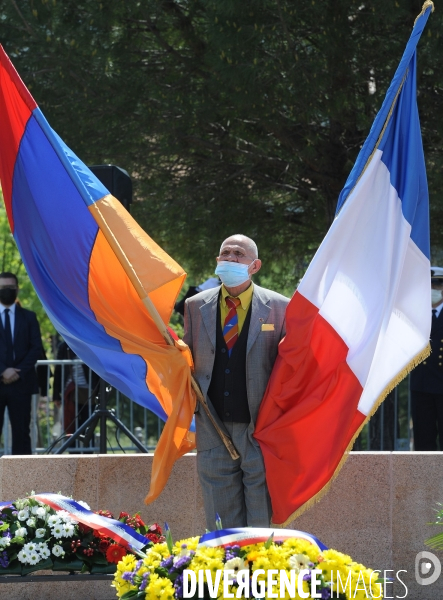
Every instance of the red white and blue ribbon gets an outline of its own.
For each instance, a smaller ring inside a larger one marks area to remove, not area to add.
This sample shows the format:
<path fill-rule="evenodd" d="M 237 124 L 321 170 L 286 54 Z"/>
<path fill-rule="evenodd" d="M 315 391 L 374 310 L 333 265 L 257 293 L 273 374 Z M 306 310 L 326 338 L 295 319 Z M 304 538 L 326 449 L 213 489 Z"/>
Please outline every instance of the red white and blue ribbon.
<path fill-rule="evenodd" d="M 63 510 L 67 512 L 74 519 L 91 528 L 99 531 L 103 534 L 109 537 L 119 544 L 131 550 L 142 550 L 149 543 L 148 539 L 127 525 L 117 520 L 99 515 L 83 507 L 83 506 L 71 499 L 58 494 L 50 493 L 44 493 L 31 496 L 36 500 L 51 507 L 56 511 Z"/>
<path fill-rule="evenodd" d="M 273 541 L 283 542 L 288 539 L 293 538 L 298 538 L 306 540 L 318 546 L 320 550 L 326 550 L 327 548 L 318 538 L 308 533 L 296 530 L 264 528 L 234 528 L 218 530 L 204 534 L 200 539 L 198 547 L 226 547 L 235 545 L 242 546 L 250 545 L 265 542 L 273 535 Z"/>

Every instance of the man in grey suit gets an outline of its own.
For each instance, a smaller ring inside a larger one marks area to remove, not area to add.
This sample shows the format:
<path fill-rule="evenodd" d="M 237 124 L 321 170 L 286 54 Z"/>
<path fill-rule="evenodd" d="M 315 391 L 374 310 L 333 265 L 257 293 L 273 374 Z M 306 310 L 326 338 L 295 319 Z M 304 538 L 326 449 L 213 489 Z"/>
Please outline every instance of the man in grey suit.
<path fill-rule="evenodd" d="M 268 527 L 272 515 L 261 450 L 253 435 L 256 420 L 277 353 L 278 344 L 285 334 L 285 312 L 289 299 L 279 294 L 253 284 L 250 277 L 261 269 L 256 243 L 244 235 L 235 235 L 226 239 L 221 246 L 216 272 L 222 281 L 221 286 L 200 293 L 187 300 L 185 306 L 185 331 L 184 340 L 190 347 L 194 360 L 194 375 L 206 397 L 210 410 L 221 429 L 229 434 L 240 456 L 236 461 L 231 458 L 216 430 L 203 410 L 198 406 L 196 411 L 197 467 L 202 488 L 208 529 L 214 529 L 215 513 L 219 514 L 224 527 Z"/>

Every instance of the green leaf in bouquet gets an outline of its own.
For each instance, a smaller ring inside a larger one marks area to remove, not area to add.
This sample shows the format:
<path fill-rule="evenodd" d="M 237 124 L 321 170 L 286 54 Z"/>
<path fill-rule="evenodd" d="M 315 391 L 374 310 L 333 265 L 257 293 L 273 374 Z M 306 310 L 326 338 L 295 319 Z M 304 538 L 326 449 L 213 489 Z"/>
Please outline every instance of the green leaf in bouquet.
<path fill-rule="evenodd" d="M 25 540 L 23 537 L 19 536 L 14 536 L 16 537 L 11 538 L 10 543 L 13 544 L 23 545 L 25 544 Z"/>
<path fill-rule="evenodd" d="M 163 567 L 156 567 L 154 571 L 155 573 L 162 577 L 168 578 L 169 576 L 169 574 L 167 569 Z"/>
<path fill-rule="evenodd" d="M 61 559 L 63 558 L 55 558 L 53 561 L 53 571 L 68 571 L 72 572 L 77 571 L 81 571 L 82 567 L 83 567 L 84 563 L 83 561 L 77 558 Z"/>
<path fill-rule="evenodd" d="M 90 558 L 85 555 L 81 554 L 78 552 L 76 552 L 75 555 L 77 558 L 79 560 L 88 565 L 90 565 Z M 88 568 L 89 570 L 89 567 Z"/>
<path fill-rule="evenodd" d="M 94 554 L 90 559 L 90 560 L 93 564 L 97 564 L 101 565 L 108 564 L 108 561 L 104 555 L 100 553 L 101 554 Z"/>
<path fill-rule="evenodd" d="M 10 560 L 8 567 L 4 568 L 0 568 L 0 575 L 21 575 L 22 573 L 22 565 L 17 559 L 15 555 L 15 560 L 13 559 Z"/>
<path fill-rule="evenodd" d="M 424 543 L 431 548 L 435 550 L 439 550 L 443 549 L 443 532 L 441 532 L 427 539 Z"/>
<path fill-rule="evenodd" d="M 106 564 L 94 564 L 91 568 L 90 572 L 92 573 L 90 574 L 111 574 L 115 573 L 117 566 L 116 564 L 112 563 L 108 563 Z"/>
<path fill-rule="evenodd" d="M 34 565 L 23 565 L 22 570 L 22 575 L 26 575 L 32 573 L 36 571 L 45 570 L 52 570 L 53 565 L 53 561 L 49 558 L 45 560 L 38 563 Z"/>
<path fill-rule="evenodd" d="M 174 545 L 171 533 L 167 522 L 166 521 L 164 526 L 165 532 L 165 537 L 168 549 L 171 555 L 173 552 L 173 545 Z"/>
<path fill-rule="evenodd" d="M 89 568 L 88 564 L 84 562 L 81 570 L 81 574 L 89 573 Z"/>
<path fill-rule="evenodd" d="M 120 598 L 120 600 L 128 600 L 131 598 L 133 598 L 139 595 L 139 594 L 138 590 L 130 590 L 122 595 Z"/>
<path fill-rule="evenodd" d="M 273 543 L 274 533 L 273 531 L 272 533 L 269 537 L 267 541 L 264 543 L 264 547 L 265 549 L 269 549 L 272 543 Z"/>
<path fill-rule="evenodd" d="M 9 529 L 9 524 L 7 523 L 2 523 L 4 524 L 0 525 L 0 531 L 4 531 L 8 529 Z"/>

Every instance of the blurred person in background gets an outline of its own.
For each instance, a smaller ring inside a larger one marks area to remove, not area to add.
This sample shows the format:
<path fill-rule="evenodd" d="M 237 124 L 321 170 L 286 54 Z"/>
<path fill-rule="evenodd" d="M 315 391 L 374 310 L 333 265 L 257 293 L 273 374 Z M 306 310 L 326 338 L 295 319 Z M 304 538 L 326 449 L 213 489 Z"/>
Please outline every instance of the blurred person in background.
<path fill-rule="evenodd" d="M 97 374 L 93 371 L 84 363 L 77 363 L 77 364 L 65 366 L 63 377 L 62 365 L 56 365 L 54 374 L 53 393 L 53 399 L 56 405 L 60 408 L 62 404 L 62 396 L 63 398 L 63 415 L 64 433 L 71 434 L 85 422 L 90 417 L 90 405 L 98 388 L 99 378 Z M 56 358 L 59 360 L 78 360 L 78 357 L 64 340 L 59 345 Z"/>
<path fill-rule="evenodd" d="M 443 449 L 443 313 L 443 267 L 431 267 L 431 301 L 432 305 L 431 352 L 430 356 L 415 368 L 411 373 L 410 380 L 412 413 L 414 436 L 414 448 L 418 451 L 435 451 Z"/>

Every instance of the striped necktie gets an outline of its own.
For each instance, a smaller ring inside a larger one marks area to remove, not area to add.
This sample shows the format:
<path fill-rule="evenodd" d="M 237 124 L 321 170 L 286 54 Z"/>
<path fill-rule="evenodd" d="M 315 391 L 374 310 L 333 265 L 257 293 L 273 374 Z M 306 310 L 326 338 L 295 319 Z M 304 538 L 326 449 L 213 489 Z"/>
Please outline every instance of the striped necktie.
<path fill-rule="evenodd" d="M 238 323 L 237 308 L 240 304 L 239 298 L 232 298 L 228 296 L 226 298 L 226 302 L 228 309 L 228 313 L 225 319 L 223 331 L 223 334 L 228 350 L 229 357 L 231 355 L 232 349 L 236 342 L 238 338 Z"/>

